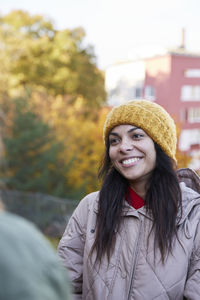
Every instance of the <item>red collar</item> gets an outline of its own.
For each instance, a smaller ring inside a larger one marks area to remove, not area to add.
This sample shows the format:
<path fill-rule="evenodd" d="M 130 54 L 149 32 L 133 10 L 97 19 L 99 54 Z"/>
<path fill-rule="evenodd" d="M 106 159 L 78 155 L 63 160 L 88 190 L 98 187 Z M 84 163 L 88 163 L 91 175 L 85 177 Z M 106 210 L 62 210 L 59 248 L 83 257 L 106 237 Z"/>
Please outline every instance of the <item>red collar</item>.
<path fill-rule="evenodd" d="M 128 187 L 128 191 L 126 195 L 125 196 L 126 200 L 130 205 L 136 209 L 138 209 L 144 206 L 145 203 L 143 199 L 130 187 Z"/>

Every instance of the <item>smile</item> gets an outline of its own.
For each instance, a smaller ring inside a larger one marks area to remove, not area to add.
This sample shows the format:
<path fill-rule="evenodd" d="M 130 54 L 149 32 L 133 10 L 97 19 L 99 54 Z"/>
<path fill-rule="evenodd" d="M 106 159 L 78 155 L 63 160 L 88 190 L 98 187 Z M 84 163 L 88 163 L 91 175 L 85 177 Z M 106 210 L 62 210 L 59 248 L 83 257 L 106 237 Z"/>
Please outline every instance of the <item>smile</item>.
<path fill-rule="evenodd" d="M 133 158 L 126 159 L 121 162 L 123 166 L 124 165 L 129 165 L 134 163 L 140 160 L 142 158 L 137 158 L 139 157 L 135 158 L 137 157 Z"/>

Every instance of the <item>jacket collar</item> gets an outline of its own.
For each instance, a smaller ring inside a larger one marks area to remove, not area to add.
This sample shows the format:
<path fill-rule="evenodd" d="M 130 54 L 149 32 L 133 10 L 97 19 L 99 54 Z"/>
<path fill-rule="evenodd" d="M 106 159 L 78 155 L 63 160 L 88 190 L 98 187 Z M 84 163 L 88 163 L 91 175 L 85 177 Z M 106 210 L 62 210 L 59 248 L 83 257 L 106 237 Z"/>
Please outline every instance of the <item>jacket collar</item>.
<path fill-rule="evenodd" d="M 125 199 L 124 197 L 124 204 L 122 210 L 122 216 L 134 216 L 140 218 L 140 215 L 143 215 L 151 219 L 153 219 L 151 215 L 150 214 L 146 212 L 146 210 L 145 206 L 142 207 L 138 209 L 137 210 L 130 205 Z M 96 197 L 94 205 L 94 212 L 97 213 L 98 213 L 98 201 L 99 197 Z"/>
<path fill-rule="evenodd" d="M 177 218 L 177 224 L 179 224 L 183 223 L 191 211 L 195 206 L 200 205 L 200 194 L 196 191 L 186 186 L 185 182 L 180 182 L 180 186 L 182 194 L 182 217 L 181 215 L 181 211 L 180 209 Z M 153 216 L 152 216 L 151 212 L 147 212 L 145 206 L 137 210 L 136 210 L 132 207 L 125 201 L 124 207 L 123 210 L 123 215 L 129 216 L 134 215 L 139 217 L 140 214 L 146 217 L 151 220 L 153 220 Z"/>
<path fill-rule="evenodd" d="M 183 223 L 193 208 L 195 206 L 200 205 L 200 178 L 192 169 L 186 168 L 184 169 L 180 169 L 176 172 L 179 178 L 181 191 L 182 193 L 182 217 L 181 215 L 181 211 L 179 211 L 177 219 L 177 224 L 179 224 Z M 122 211 L 122 216 L 134 216 L 140 218 L 140 215 L 142 215 L 152 220 L 153 220 L 151 213 L 147 212 L 145 206 L 137 210 L 132 207 L 125 199 L 124 201 L 124 205 Z M 98 211 L 98 198 L 97 196 L 95 200 L 94 209 L 95 213 L 99 212 Z"/>

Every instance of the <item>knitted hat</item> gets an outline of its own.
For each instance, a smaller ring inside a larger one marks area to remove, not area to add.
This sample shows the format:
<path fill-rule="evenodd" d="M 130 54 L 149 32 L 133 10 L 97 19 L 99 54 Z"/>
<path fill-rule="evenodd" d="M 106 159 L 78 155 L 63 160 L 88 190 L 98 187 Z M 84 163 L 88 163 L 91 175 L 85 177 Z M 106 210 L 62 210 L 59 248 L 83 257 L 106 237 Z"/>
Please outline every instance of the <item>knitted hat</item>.
<path fill-rule="evenodd" d="M 164 108 L 157 104 L 153 102 L 146 100 L 132 100 L 116 107 L 114 107 L 108 114 L 104 126 L 103 136 L 105 142 L 110 130 L 117 126 L 124 124 L 128 124 L 136 126 L 144 130 L 162 149 L 167 155 L 175 160 L 177 138 L 176 135 L 176 127 L 174 121 Z"/>

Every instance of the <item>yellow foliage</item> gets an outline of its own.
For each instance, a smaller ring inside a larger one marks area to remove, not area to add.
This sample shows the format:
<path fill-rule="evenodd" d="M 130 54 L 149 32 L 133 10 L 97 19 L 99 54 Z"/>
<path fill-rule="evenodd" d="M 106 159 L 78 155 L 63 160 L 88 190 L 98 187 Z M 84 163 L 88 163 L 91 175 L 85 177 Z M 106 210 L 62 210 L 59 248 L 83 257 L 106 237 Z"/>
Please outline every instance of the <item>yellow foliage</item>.
<path fill-rule="evenodd" d="M 71 186 L 75 188 L 80 188 L 84 186 L 86 193 L 93 191 L 98 188 L 97 174 L 98 170 L 99 164 L 101 160 L 104 149 L 104 145 L 102 135 L 102 131 L 105 118 L 106 114 L 107 113 L 105 109 L 100 110 L 96 120 L 77 118 L 75 114 L 70 115 L 66 124 L 68 128 L 67 133 L 67 138 L 68 140 L 66 144 L 65 153 L 66 157 L 70 160 L 74 160 L 69 173 L 70 175 L 68 179 Z"/>
<path fill-rule="evenodd" d="M 192 158 L 186 153 L 182 152 L 179 150 L 177 150 L 176 155 L 177 160 L 177 164 L 178 168 L 184 168 L 188 167 L 189 163 L 190 163 Z"/>
<path fill-rule="evenodd" d="M 80 96 L 78 97 L 71 104 L 71 98 L 69 97 L 59 95 L 55 97 L 48 96 L 41 93 L 33 93 L 31 99 L 34 110 L 41 115 L 45 122 L 49 123 L 55 131 L 57 140 L 63 142 L 65 147 L 62 153 L 62 159 L 67 164 L 68 168 L 66 176 L 66 181 L 73 191 L 81 189 L 84 193 L 88 193 L 98 189 L 98 184 L 97 173 L 104 149 L 104 144 L 102 135 L 104 122 L 109 109 L 108 107 L 104 107 L 95 111 L 86 116 L 85 115 L 84 99 Z"/>

